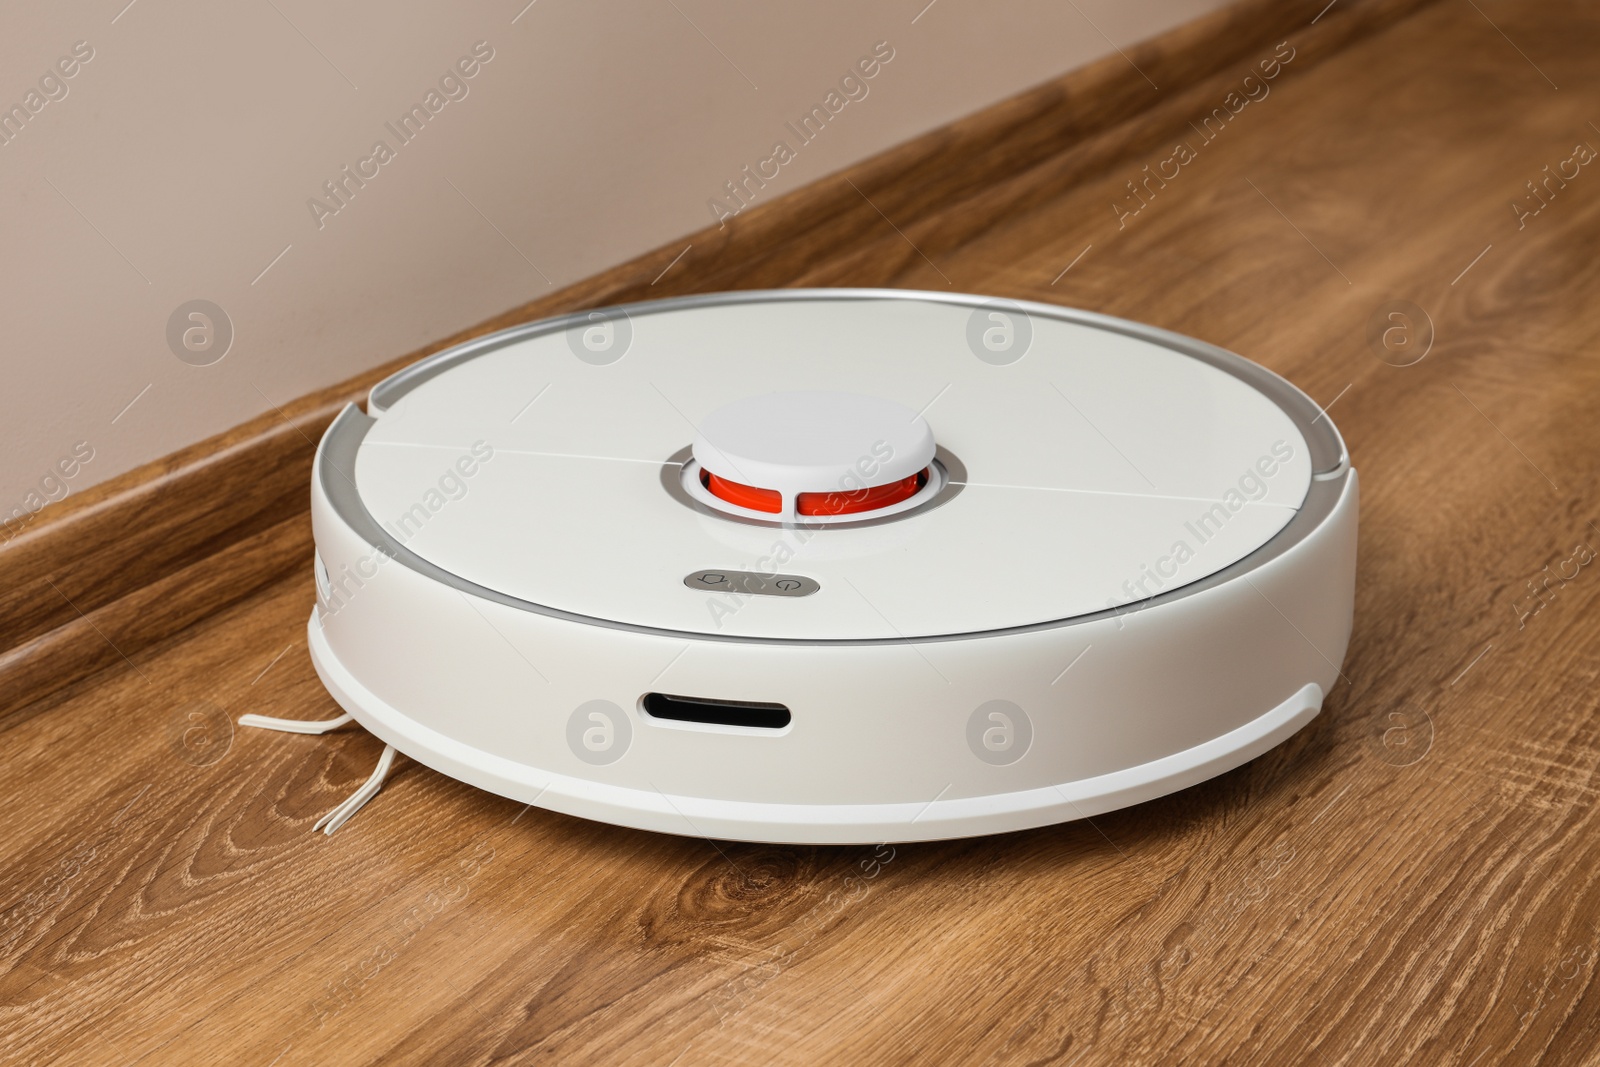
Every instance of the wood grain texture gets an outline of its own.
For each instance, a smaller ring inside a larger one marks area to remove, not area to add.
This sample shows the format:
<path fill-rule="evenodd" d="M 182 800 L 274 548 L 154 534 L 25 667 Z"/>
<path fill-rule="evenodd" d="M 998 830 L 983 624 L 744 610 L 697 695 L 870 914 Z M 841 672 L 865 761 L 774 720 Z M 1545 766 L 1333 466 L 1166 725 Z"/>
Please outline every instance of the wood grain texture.
<path fill-rule="evenodd" d="M 838 174 L 740 212 L 735 218 L 491 319 L 334 387 L 274 407 L 253 421 L 78 494 L 0 532 L 0 721 L 114 662 L 78 634 L 115 623 L 98 616 L 118 600 L 161 582 L 277 522 L 306 511 L 313 444 L 345 403 L 361 402 L 374 382 L 434 351 L 507 326 L 599 305 L 726 289 L 824 284 L 844 270 L 891 278 L 912 259 L 925 262 L 886 222 L 891 215 L 930 255 L 954 248 L 1006 216 L 1046 200 L 1081 174 L 1163 135 L 1174 99 L 1304 22 L 1304 14 L 1273 0 L 1247 0 L 1132 49 L 1133 62 L 1165 88 L 1163 93 L 1116 55 L 886 151 Z M 1401 17 L 1426 0 L 1349 0 L 1310 34 L 1314 54 L 1326 54 Z M 124 631 L 116 659 L 176 634 L 193 619 L 192 607 L 169 612 L 147 598 L 138 628 Z M 216 609 L 256 587 L 225 587 Z M 36 650 L 48 651 L 48 669 L 34 662 Z"/>
<path fill-rule="evenodd" d="M 1510 204 L 1583 141 L 1600 148 L 1600 14 L 1589 4 L 1434 3 L 1369 35 L 1321 45 L 1344 3 L 1290 38 L 1297 58 L 1131 218 L 1117 221 L 1126 185 L 1237 85 L 1255 56 L 1173 93 L 1155 129 L 1141 113 L 997 182 L 1009 206 L 972 230 L 965 198 L 843 244 L 837 258 L 796 259 L 797 279 L 986 291 L 1127 315 L 1219 343 L 1274 368 L 1328 407 L 1348 441 L 1364 486 L 1355 629 L 1340 684 L 1313 725 L 1261 759 L 1199 787 L 1091 821 L 973 841 L 885 848 L 764 847 L 642 834 L 524 809 L 405 762 L 380 796 L 332 839 L 307 830 L 366 775 L 381 746 L 357 730 L 318 739 L 232 731 L 243 711 L 311 718 L 334 714 L 302 643 L 310 576 L 269 577 L 247 595 L 52 697 L 48 714 L 13 717 L 1 758 L 8 782 L 0 828 L 0 1060 L 19 1063 L 912 1064 L 1586 1064 L 1600 1047 L 1600 570 L 1582 552 L 1600 548 L 1600 262 L 1600 171 L 1587 165 L 1520 226 Z M 1369 344 L 1369 320 L 1391 300 L 1412 300 L 1432 317 L 1432 348 L 1411 366 Z"/>

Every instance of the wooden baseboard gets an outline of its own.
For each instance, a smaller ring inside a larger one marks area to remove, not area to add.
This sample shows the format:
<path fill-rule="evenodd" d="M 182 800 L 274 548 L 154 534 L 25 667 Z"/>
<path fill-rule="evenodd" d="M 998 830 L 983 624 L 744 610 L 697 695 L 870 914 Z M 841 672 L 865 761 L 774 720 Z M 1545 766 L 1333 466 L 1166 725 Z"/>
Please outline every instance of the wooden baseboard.
<path fill-rule="evenodd" d="M 1161 143 L 1185 99 L 1287 37 L 1294 39 L 1299 71 L 1429 4 L 1433 0 L 1345 0 L 1311 23 L 1317 4 L 1247 0 L 1013 97 L 729 219 L 334 386 L 52 505 L 0 547 L 0 725 L 36 701 L 116 664 L 302 567 L 309 587 L 309 474 L 315 443 L 337 412 L 391 372 L 435 351 L 507 326 L 598 305 L 725 289 L 841 284 L 866 271 L 881 283 L 969 241 L 1003 218 Z M 693 253 L 662 276 L 687 243 Z"/>

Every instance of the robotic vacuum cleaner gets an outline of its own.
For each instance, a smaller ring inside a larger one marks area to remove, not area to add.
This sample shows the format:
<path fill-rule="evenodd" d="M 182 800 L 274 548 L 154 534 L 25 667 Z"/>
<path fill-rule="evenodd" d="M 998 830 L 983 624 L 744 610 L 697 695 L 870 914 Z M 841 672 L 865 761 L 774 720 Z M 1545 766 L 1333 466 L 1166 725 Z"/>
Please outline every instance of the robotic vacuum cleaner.
<path fill-rule="evenodd" d="M 314 668 L 347 715 L 328 724 L 255 723 L 317 732 L 351 718 L 390 746 L 371 782 L 324 821 L 331 831 L 375 792 L 395 750 L 452 777 L 521 802 L 600 821 L 662 832 L 760 842 L 869 843 L 983 835 L 1092 816 L 1182 789 L 1255 758 L 1310 722 L 1339 674 L 1352 623 L 1358 488 L 1343 442 L 1326 414 L 1287 381 L 1225 350 L 1148 326 L 1050 305 L 915 291 L 833 289 L 727 293 L 613 307 L 521 326 L 439 353 L 388 378 L 336 419 L 317 450 L 312 486 L 318 599 L 307 628 Z"/>

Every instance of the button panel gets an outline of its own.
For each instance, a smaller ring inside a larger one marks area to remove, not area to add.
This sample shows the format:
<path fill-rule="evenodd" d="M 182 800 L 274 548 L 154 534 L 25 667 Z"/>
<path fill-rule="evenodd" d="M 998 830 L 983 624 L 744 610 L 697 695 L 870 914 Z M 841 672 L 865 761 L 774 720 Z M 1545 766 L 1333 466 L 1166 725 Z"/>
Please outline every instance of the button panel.
<path fill-rule="evenodd" d="M 756 595 L 790 597 L 806 596 L 818 591 L 821 585 L 813 579 L 799 575 L 783 574 L 765 574 L 754 572 L 713 568 L 694 572 L 684 577 L 683 584 L 691 589 L 738 595 Z"/>

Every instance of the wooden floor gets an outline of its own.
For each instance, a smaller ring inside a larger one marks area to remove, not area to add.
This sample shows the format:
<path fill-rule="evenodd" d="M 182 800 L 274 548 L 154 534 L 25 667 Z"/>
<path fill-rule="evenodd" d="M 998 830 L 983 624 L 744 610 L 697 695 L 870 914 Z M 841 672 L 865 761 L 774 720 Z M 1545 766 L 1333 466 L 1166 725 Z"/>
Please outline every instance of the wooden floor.
<path fill-rule="evenodd" d="M 1209 143 L 1191 126 L 1242 84 L 1244 67 L 1163 103 L 1156 117 L 1195 152 L 1134 216 L 1126 183 L 1172 155 L 1170 144 L 1132 153 L 950 248 L 938 219 L 882 235 L 901 267 L 835 262 L 795 282 L 949 288 L 1058 302 L 1150 322 L 1228 347 L 1283 373 L 1328 408 L 1347 439 L 1364 488 L 1355 630 L 1341 683 L 1309 729 L 1250 765 L 1174 796 L 1085 822 L 989 839 L 875 849 L 739 846 L 610 828 L 512 804 L 408 763 L 360 817 L 331 839 L 308 830 L 367 774 L 381 746 L 358 731 L 318 739 L 232 730 L 238 713 L 332 716 L 301 637 L 313 595 L 309 569 L 70 690 L 0 735 L 0 1059 L 7 1063 L 511 1063 L 698 1064 L 1577 1063 L 1600 1062 L 1600 464 L 1600 165 L 1570 162 L 1579 143 L 1600 148 L 1600 11 L 1591 4 L 1444 0 L 1316 65 L 1294 60 Z M 1410 301 L 1410 332 L 1382 333 L 1394 301 Z M 1570 176 L 1535 201 L 1547 165 Z"/>

